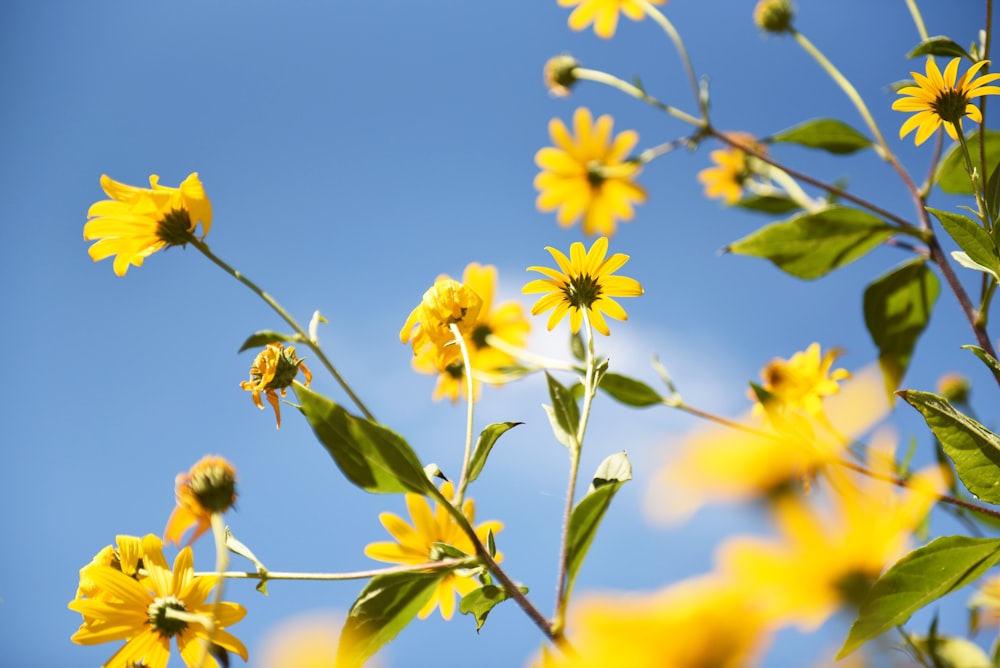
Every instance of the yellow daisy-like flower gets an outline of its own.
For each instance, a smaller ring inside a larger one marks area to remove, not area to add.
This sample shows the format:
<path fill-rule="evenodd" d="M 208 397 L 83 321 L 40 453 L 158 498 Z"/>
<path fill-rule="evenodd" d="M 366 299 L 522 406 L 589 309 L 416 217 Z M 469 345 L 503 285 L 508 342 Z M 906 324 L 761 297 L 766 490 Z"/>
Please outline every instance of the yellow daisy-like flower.
<path fill-rule="evenodd" d="M 488 344 L 487 337 L 493 336 L 513 346 L 524 347 L 530 327 L 521 304 L 515 301 L 508 301 L 493 307 L 497 278 L 497 269 L 491 265 L 481 265 L 475 262 L 468 265 L 463 273 L 462 285 L 476 293 L 481 299 L 480 314 L 475 326 L 466 337 L 467 347 L 473 372 L 474 401 L 478 396 L 481 380 L 494 384 L 501 384 L 508 378 L 499 371 L 516 363 L 512 356 Z M 432 397 L 436 400 L 446 396 L 453 401 L 466 394 L 466 385 L 463 362 L 460 358 L 448 365 L 443 370 L 438 368 L 438 356 L 434 345 L 429 345 L 413 358 L 413 366 L 419 373 L 438 374 L 438 380 Z M 438 280 L 450 280 L 448 276 L 441 276 Z"/>
<path fill-rule="evenodd" d="M 202 224 L 202 237 L 208 234 L 212 219 L 212 208 L 197 173 L 192 173 L 176 188 L 159 185 L 158 175 L 150 175 L 150 188 L 135 187 L 115 181 L 106 175 L 101 176 L 101 186 L 110 199 L 95 202 L 88 211 L 88 221 L 84 227 L 84 240 L 98 240 L 87 250 L 95 262 L 114 255 L 113 270 L 119 276 L 124 276 L 130 265 L 141 266 L 145 258 L 163 248 L 185 244 L 192 240 L 198 224 Z"/>
<path fill-rule="evenodd" d="M 480 323 L 480 315 L 483 305 L 482 298 L 472 289 L 450 278 L 439 278 L 432 287 L 425 292 L 419 305 L 411 311 L 400 332 L 401 343 L 411 343 L 414 355 L 427 354 L 431 355 L 438 370 L 444 372 L 449 365 L 461 360 L 461 354 L 450 326 L 456 325 L 461 335 L 467 339 Z M 431 349 L 428 354 L 424 349 Z"/>
<path fill-rule="evenodd" d="M 299 370 L 303 373 L 305 387 L 310 385 L 312 375 L 301 359 L 297 358 L 294 347 L 284 348 L 282 342 L 267 344 L 264 350 L 257 355 L 250 369 L 250 381 L 242 381 L 239 387 L 252 393 L 252 400 L 257 407 L 264 410 L 261 395 L 265 395 L 276 415 L 276 428 L 280 428 L 281 419 L 279 393 L 281 397 L 287 396 L 287 388 L 295 379 Z"/>
<path fill-rule="evenodd" d="M 569 258 L 555 248 L 546 247 L 559 266 L 559 270 L 538 266 L 529 267 L 527 271 L 536 271 L 548 277 L 531 281 L 522 288 L 523 293 L 549 293 L 537 300 L 531 310 L 532 316 L 553 309 L 547 325 L 550 331 L 569 312 L 572 333 L 578 333 L 583 317 L 583 310 L 587 311 L 589 320 L 597 331 L 606 336 L 610 333 L 604 316 L 623 321 L 628 319 L 626 312 L 613 297 L 631 297 L 643 295 L 643 287 L 633 278 L 612 275 L 630 259 L 628 255 L 617 253 L 606 259 L 608 239 L 602 236 L 594 242 L 587 252 L 581 242 L 575 242 L 571 245 Z"/>
<path fill-rule="evenodd" d="M 703 169 L 698 173 L 697 178 L 704 186 L 706 196 L 710 198 L 720 198 L 728 205 L 732 205 L 739 201 L 742 195 L 744 185 L 752 173 L 748 166 L 748 155 L 742 150 L 730 146 L 712 151 L 709 156 L 716 166 Z M 765 147 L 755 141 L 754 136 L 744 133 L 731 133 L 730 136 L 742 144 L 757 151 L 763 151 Z"/>
<path fill-rule="evenodd" d="M 112 566 L 93 564 L 84 569 L 86 577 L 101 591 L 101 595 L 75 599 L 67 607 L 83 615 L 85 621 L 71 639 L 77 644 L 88 645 L 125 640 L 125 644 L 104 664 L 105 668 L 127 668 L 139 665 L 149 668 L 166 668 L 171 650 L 171 642 L 175 637 L 182 659 L 189 668 L 198 666 L 210 638 L 212 643 L 247 660 L 248 654 L 244 644 L 225 629 L 241 620 L 247 611 L 237 603 L 221 602 L 213 619 L 213 602 L 206 602 L 215 584 L 215 577 L 194 577 L 191 548 L 187 546 L 179 553 L 171 570 L 164 558 L 160 538 L 147 534 L 141 544 L 143 574 L 137 579 Z M 204 666 L 219 668 L 219 662 L 209 653 Z M 211 622 L 215 627 L 215 634 L 210 634 L 207 626 Z"/>
<path fill-rule="evenodd" d="M 575 7 L 568 19 L 568 26 L 575 31 L 580 31 L 593 24 L 595 34 L 604 39 L 609 39 L 614 36 L 618 23 L 619 13 L 623 13 L 629 18 L 636 21 L 644 19 L 646 12 L 643 4 L 635 0 L 558 0 L 558 4 L 563 7 Z M 666 0 L 649 0 L 650 4 L 657 5 L 665 4 Z"/>
<path fill-rule="evenodd" d="M 630 129 L 612 137 L 613 119 L 608 115 L 603 115 L 594 122 L 590 110 L 579 107 L 574 114 L 572 136 L 561 119 L 551 119 L 548 131 L 555 146 L 541 148 L 535 155 L 536 164 L 542 171 L 534 178 L 534 186 L 539 192 L 536 202 L 537 209 L 544 212 L 557 211 L 557 223 L 566 228 L 582 218 L 582 228 L 585 235 L 603 234 L 614 235 L 618 220 L 629 221 L 634 217 L 633 205 L 646 201 L 646 191 L 633 181 L 641 171 L 640 164 L 628 159 L 638 140 L 638 134 Z"/>
<path fill-rule="evenodd" d="M 211 518 L 214 513 L 223 513 L 234 505 L 237 496 L 235 487 L 236 475 L 234 468 L 225 458 L 217 456 L 205 456 L 195 464 L 188 472 L 177 474 L 175 481 L 176 506 L 168 520 L 164 533 L 164 541 L 178 545 L 184 533 L 194 525 L 195 529 L 187 544 L 192 543 L 211 527 Z"/>
<path fill-rule="evenodd" d="M 87 575 L 88 569 L 92 566 L 110 567 L 121 572 L 130 577 L 138 579 L 138 572 L 142 565 L 142 541 L 139 537 L 127 535 L 117 535 L 115 545 L 107 545 L 98 552 L 87 566 L 80 570 L 80 578 L 76 598 L 88 598 L 93 599 L 107 594 Z"/>
<path fill-rule="evenodd" d="M 416 494 L 407 494 L 405 500 L 413 525 L 392 513 L 384 512 L 379 515 L 380 522 L 397 542 L 380 542 L 369 544 L 365 549 L 365 554 L 373 559 L 396 564 L 424 564 L 439 560 L 446 557 L 434 543 L 446 543 L 470 555 L 476 553 L 473 544 L 445 508 L 438 503 L 433 511 L 426 498 Z M 456 569 L 441 579 L 435 592 L 418 614 L 419 619 L 425 619 L 439 606 L 442 618 L 450 621 L 456 608 L 455 593 L 464 596 L 481 586 L 472 573 Z M 490 532 L 496 534 L 504 528 L 500 521 L 487 521 L 475 527 L 475 505 L 472 499 L 466 499 L 462 505 L 462 513 L 474 527 L 477 536 L 485 543 Z M 453 498 L 453 483 L 446 482 L 441 485 L 441 494 L 447 498 Z M 498 562 L 502 560 L 502 554 L 498 552 L 494 558 Z"/>
<path fill-rule="evenodd" d="M 789 360 L 775 359 L 768 363 L 761 373 L 764 389 L 768 391 L 779 405 L 775 407 L 781 410 L 802 411 L 812 416 L 819 416 L 823 413 L 822 398 L 839 392 L 839 381 L 850 378 L 850 373 L 844 369 L 832 369 L 833 363 L 842 351 L 835 349 L 830 350 L 821 356 L 819 343 L 813 343 L 804 351 L 795 353 Z M 758 410 L 765 408 L 758 404 Z"/>
<path fill-rule="evenodd" d="M 943 124 L 946 131 L 953 140 L 958 140 L 962 119 L 966 117 L 977 123 L 982 123 L 982 116 L 979 108 L 970 101 L 973 97 L 1000 94 L 1000 87 L 986 85 L 1000 78 L 999 73 L 987 74 L 975 79 L 979 70 L 990 62 L 985 60 L 975 63 L 956 81 L 957 72 L 961 58 L 956 57 L 950 61 L 942 74 L 933 59 L 927 58 L 926 77 L 917 72 L 910 72 L 918 85 L 901 88 L 897 93 L 908 96 L 897 100 L 891 105 L 894 110 L 916 113 L 902 124 L 899 135 L 901 139 L 916 128 L 915 145 L 921 145 Z"/>

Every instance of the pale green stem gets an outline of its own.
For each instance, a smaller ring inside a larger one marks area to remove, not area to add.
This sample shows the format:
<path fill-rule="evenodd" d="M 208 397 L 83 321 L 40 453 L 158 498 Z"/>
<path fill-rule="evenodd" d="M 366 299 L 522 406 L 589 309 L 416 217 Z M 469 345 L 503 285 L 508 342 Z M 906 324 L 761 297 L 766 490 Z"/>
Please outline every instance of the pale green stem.
<path fill-rule="evenodd" d="M 922 42 L 928 40 L 928 33 L 920 11 L 915 0 L 906 0 L 906 3 L 918 32 Z"/>
<path fill-rule="evenodd" d="M 638 0 L 646 14 L 652 18 L 664 31 L 675 45 L 687 74 L 695 98 L 701 109 L 703 117 L 707 118 L 707 110 L 705 106 L 705 101 L 701 99 L 700 90 L 690 57 L 679 33 L 673 25 L 660 10 L 646 0 Z"/>
<path fill-rule="evenodd" d="M 189 242 L 211 261 L 247 287 L 264 301 L 269 306 L 291 327 L 301 340 L 317 357 L 367 419 L 375 422 L 375 418 L 338 372 L 319 346 L 287 311 L 276 301 L 243 274 L 215 255 L 203 241 L 193 237 Z"/>
<path fill-rule="evenodd" d="M 567 371 L 573 371 L 578 370 L 577 366 L 571 363 L 540 355 L 531 352 L 521 347 L 515 346 L 493 334 L 488 334 L 485 340 L 487 344 L 499 351 L 507 354 L 517 359 L 534 365 L 541 369 L 547 369 Z"/>
<path fill-rule="evenodd" d="M 972 158 L 963 130 L 959 125 L 956 130 L 965 164 L 976 201 L 980 219 L 985 225 L 987 230 L 996 235 L 992 222 L 988 217 L 987 208 L 983 199 L 982 176 L 974 166 Z"/>
<path fill-rule="evenodd" d="M 703 127 L 702 120 L 678 109 L 665 104 L 654 98 L 635 86 L 613 75 L 597 70 L 578 67 L 573 69 L 573 73 L 578 80 L 587 80 L 607 85 L 649 104 L 682 121 L 697 127 Z"/>
<path fill-rule="evenodd" d="M 264 573 L 257 572 L 229 571 L 218 573 L 195 573 L 194 576 L 211 576 L 229 579 L 272 580 L 333 581 L 344 581 L 373 578 L 379 576 L 407 572 L 431 571 L 440 569 L 471 568 L 477 565 L 478 561 L 474 559 L 449 558 L 422 564 L 406 565 L 361 571 L 337 573 L 279 572 L 268 571 Z"/>
<path fill-rule="evenodd" d="M 671 152 L 681 147 L 691 146 L 692 142 L 689 137 L 683 137 L 678 139 L 672 140 L 644 150 L 635 158 L 636 162 L 641 165 L 647 164 L 653 160 Z"/>
<path fill-rule="evenodd" d="M 215 585 L 211 617 L 211 624 L 208 628 L 208 638 L 201 646 L 201 654 L 197 664 L 198 668 L 203 668 L 208 657 L 218 625 L 216 621 L 218 617 L 218 610 L 223 598 L 224 580 L 221 575 L 229 566 L 229 552 L 226 546 L 226 529 L 221 512 L 212 512 L 211 517 L 211 525 L 215 546 L 216 554 Z"/>
<path fill-rule="evenodd" d="M 450 323 L 449 328 L 461 352 L 464 374 L 466 382 L 467 404 L 467 418 L 465 446 L 460 478 L 453 502 L 455 506 L 461 507 L 469 480 L 469 471 L 473 443 L 475 398 L 473 394 L 474 386 L 471 363 L 466 342 L 460 330 L 456 324 Z"/>
<path fill-rule="evenodd" d="M 788 196 L 801 206 L 805 210 L 809 212 L 815 212 L 821 209 L 825 206 L 823 202 L 813 199 L 799 186 L 798 182 L 782 169 L 770 165 L 764 172 L 767 177 L 778 183 Z"/>

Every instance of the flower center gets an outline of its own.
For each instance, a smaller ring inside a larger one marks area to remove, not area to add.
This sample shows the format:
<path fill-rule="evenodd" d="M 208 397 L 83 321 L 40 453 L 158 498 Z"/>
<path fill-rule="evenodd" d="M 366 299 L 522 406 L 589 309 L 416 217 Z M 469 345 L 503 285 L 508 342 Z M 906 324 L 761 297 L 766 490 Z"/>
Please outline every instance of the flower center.
<path fill-rule="evenodd" d="M 592 188 L 598 188 L 607 178 L 605 173 L 604 166 L 599 162 L 595 160 L 590 160 L 586 165 L 587 174 L 586 175 L 588 182 Z"/>
<path fill-rule="evenodd" d="M 192 491 L 202 507 L 212 512 L 222 512 L 232 506 L 235 498 L 235 479 L 232 469 L 227 469 L 222 466 L 214 465 L 201 468 L 193 474 L 189 484 Z"/>
<path fill-rule="evenodd" d="M 586 274 L 582 274 L 571 278 L 563 287 L 563 292 L 570 303 L 578 309 L 589 309 L 594 302 L 600 297 L 602 290 L 600 283 L 597 279 Z"/>
<path fill-rule="evenodd" d="M 470 336 L 470 340 L 477 350 L 489 347 L 486 338 L 493 332 L 489 325 L 485 324 L 479 324 L 474 329 Z"/>
<path fill-rule="evenodd" d="M 957 126 L 961 118 L 965 116 L 968 99 L 965 95 L 954 89 L 948 89 L 940 92 L 937 97 L 931 105 L 936 114 L 943 120 L 951 123 Z"/>
<path fill-rule="evenodd" d="M 149 606 L 147 610 L 149 622 L 156 631 L 163 637 L 168 639 L 178 634 L 187 628 L 188 622 L 169 616 L 168 611 L 172 610 L 186 613 L 186 606 L 175 596 L 157 597 Z"/>
<path fill-rule="evenodd" d="M 189 214 L 185 209 L 172 208 L 158 223 L 156 233 L 158 238 L 165 242 L 169 246 L 184 245 L 192 239 L 192 226 Z"/>
<path fill-rule="evenodd" d="M 456 380 L 460 380 L 464 378 L 464 366 L 463 362 L 459 361 L 446 365 L 444 372 L 446 373 L 452 378 Z"/>

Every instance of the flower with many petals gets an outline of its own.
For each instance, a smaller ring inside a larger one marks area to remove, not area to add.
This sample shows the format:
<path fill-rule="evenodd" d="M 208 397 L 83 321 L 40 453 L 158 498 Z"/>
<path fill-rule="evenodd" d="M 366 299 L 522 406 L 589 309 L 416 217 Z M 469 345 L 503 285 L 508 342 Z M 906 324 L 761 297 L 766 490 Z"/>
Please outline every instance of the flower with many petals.
<path fill-rule="evenodd" d="M 220 602 L 217 606 L 207 600 L 217 580 L 213 577 L 194 576 L 191 548 L 186 546 L 176 557 L 172 570 L 164 558 L 160 538 L 148 534 L 141 540 L 142 570 L 138 577 L 129 575 L 113 565 L 92 564 L 83 570 L 81 580 L 86 577 L 96 589 L 96 594 L 74 599 L 68 607 L 82 615 L 85 621 L 71 639 L 77 644 L 90 645 L 123 640 L 127 642 L 103 665 L 107 668 L 127 668 L 140 665 L 146 668 L 166 668 L 171 651 L 172 639 L 176 640 L 181 657 L 189 668 L 199 666 L 205 653 L 204 666 L 218 668 L 220 664 L 212 654 L 218 648 L 235 653 L 247 660 L 247 651 L 242 642 L 225 629 L 244 618 L 246 610 L 236 603 Z"/>
<path fill-rule="evenodd" d="M 728 205 L 732 205 L 739 201 L 742 195 L 744 186 L 753 173 L 749 166 L 751 158 L 742 150 L 731 145 L 725 148 L 714 150 L 709 155 L 715 166 L 700 170 L 697 177 L 704 187 L 706 196 L 710 198 L 720 198 Z M 756 141 L 752 135 L 733 132 L 728 136 L 745 146 L 762 153 L 766 148 Z"/>
<path fill-rule="evenodd" d="M 84 227 L 84 240 L 97 240 L 87 251 L 95 262 L 114 255 L 113 270 L 119 276 L 124 276 L 130 265 L 141 266 L 146 257 L 164 248 L 185 244 L 192 240 L 198 224 L 202 224 L 202 237 L 208 233 L 212 219 L 212 208 L 197 173 L 192 173 L 176 188 L 159 185 L 158 175 L 150 175 L 150 188 L 135 187 L 115 181 L 106 175 L 101 176 L 101 186 L 110 199 L 95 202 L 88 211 L 88 221 Z"/>
<path fill-rule="evenodd" d="M 601 237 L 594 242 L 587 252 L 581 242 L 575 242 L 571 245 L 569 258 L 555 248 L 546 247 L 559 266 L 559 270 L 538 266 L 529 267 L 527 271 L 537 271 L 548 278 L 532 280 L 521 289 L 523 293 L 548 293 L 536 301 L 530 312 L 534 315 L 553 309 L 547 326 L 550 331 L 569 312 L 571 331 L 577 334 L 583 319 L 583 312 L 587 311 L 588 319 L 596 330 L 606 336 L 610 333 L 604 316 L 623 321 L 628 319 L 626 312 L 613 297 L 631 297 L 643 295 L 643 288 L 634 278 L 612 275 L 630 259 L 628 255 L 617 253 L 606 259 L 609 239 Z"/>
<path fill-rule="evenodd" d="M 250 381 L 241 381 L 240 388 L 252 392 L 252 400 L 259 409 L 264 410 L 261 395 L 265 395 L 269 403 L 275 411 L 277 428 L 281 428 L 280 401 L 278 394 L 282 397 L 287 396 L 287 388 L 295 379 L 300 369 L 303 374 L 305 387 L 310 385 L 312 375 L 301 359 L 296 356 L 295 347 L 289 346 L 286 350 L 281 342 L 267 344 L 264 350 L 257 355 L 250 369 Z"/>
<path fill-rule="evenodd" d="M 585 235 L 603 234 L 614 235 L 618 220 L 629 221 L 634 217 L 633 205 L 646 201 L 646 191 L 633 181 L 641 170 L 640 164 L 628 157 L 638 141 L 638 134 L 630 129 L 612 137 L 614 119 L 604 114 L 594 122 L 590 110 L 578 107 L 573 116 L 574 135 L 570 133 L 561 119 L 552 119 L 549 124 L 549 132 L 554 145 L 540 149 L 535 156 L 536 165 L 542 170 L 534 178 L 534 187 L 539 191 L 536 207 L 543 212 L 557 211 L 557 223 L 566 228 L 582 218 L 582 228 Z"/>
<path fill-rule="evenodd" d="M 455 335 L 451 328 L 453 324 L 463 337 L 469 337 L 480 323 L 480 313 L 483 305 L 482 298 L 474 290 L 450 278 L 442 277 L 437 280 L 433 286 L 424 293 L 420 304 L 411 311 L 399 334 L 402 343 L 411 343 L 414 355 L 429 354 L 438 370 L 445 371 L 449 365 L 461 360 L 461 353 L 455 342 Z M 430 354 L 424 351 L 430 348 Z"/>
<path fill-rule="evenodd" d="M 916 72 L 911 72 L 917 85 L 902 87 L 897 93 L 907 96 L 896 100 L 892 105 L 893 110 L 916 113 L 902 124 L 899 135 L 901 139 L 916 128 L 915 145 L 921 145 L 942 125 L 952 140 L 958 140 L 962 119 L 966 117 L 977 123 L 982 123 L 982 112 L 970 99 L 980 96 L 1000 94 L 1000 87 L 986 85 L 1000 78 L 999 73 L 987 74 L 977 78 L 976 73 L 990 61 L 980 61 L 971 66 L 961 77 L 956 80 L 960 57 L 951 59 L 942 74 L 932 57 L 927 59 L 926 76 Z"/>
<path fill-rule="evenodd" d="M 191 467 L 188 472 L 178 474 L 175 479 L 176 506 L 168 520 L 164 533 L 164 541 L 178 545 L 184 533 L 194 525 L 195 529 L 187 544 L 192 543 L 211 527 L 211 518 L 214 513 L 223 513 L 234 505 L 237 496 L 235 488 L 236 476 L 234 468 L 225 458 L 217 456 L 205 456 Z"/>
<path fill-rule="evenodd" d="M 568 18 L 568 26 L 575 31 L 580 31 L 593 24 L 595 34 L 604 39 L 609 39 L 615 35 L 620 13 L 635 21 L 641 21 L 646 15 L 645 3 L 635 0 L 558 0 L 559 5 L 563 7 L 575 7 Z M 665 4 L 666 0 L 649 0 L 649 4 L 656 5 Z"/>
<path fill-rule="evenodd" d="M 425 497 L 417 494 L 407 494 L 405 500 L 412 521 L 412 525 L 393 513 L 383 512 L 378 519 L 397 542 L 380 542 L 369 544 L 365 549 L 365 554 L 371 558 L 390 563 L 418 565 L 426 564 L 446 558 L 445 554 L 435 543 L 444 543 L 470 555 L 475 554 L 475 549 L 471 541 L 444 506 L 439 503 L 433 511 Z M 438 606 L 444 620 L 451 620 L 455 610 L 455 593 L 464 596 L 480 587 L 472 572 L 453 570 L 443 577 L 431 597 L 418 614 L 419 619 L 426 619 Z M 461 510 L 482 543 L 487 543 L 489 533 L 497 534 L 503 527 L 500 521 L 488 521 L 475 526 L 475 505 L 472 499 L 464 499 Z M 453 496 L 453 486 L 449 481 L 441 485 L 441 494 L 448 499 Z M 494 558 L 499 562 L 503 556 L 498 552 Z"/>
<path fill-rule="evenodd" d="M 821 357 L 820 344 L 814 342 L 804 351 L 796 352 L 788 361 L 777 358 L 768 363 L 761 373 L 763 388 L 776 405 L 758 408 L 775 408 L 782 411 L 800 411 L 815 417 L 821 416 L 823 409 L 822 404 L 823 398 L 839 392 L 839 381 L 850 378 L 850 373 L 844 369 L 832 369 L 833 363 L 842 351 L 836 348 L 828 351 Z"/>

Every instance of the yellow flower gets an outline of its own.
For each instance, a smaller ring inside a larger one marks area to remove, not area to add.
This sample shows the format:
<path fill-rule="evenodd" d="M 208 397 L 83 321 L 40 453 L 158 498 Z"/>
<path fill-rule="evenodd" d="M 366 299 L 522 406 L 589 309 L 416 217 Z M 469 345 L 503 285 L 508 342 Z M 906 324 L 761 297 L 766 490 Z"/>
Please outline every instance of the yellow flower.
<path fill-rule="evenodd" d="M 425 292 L 419 305 L 412 310 L 400 332 L 400 340 L 404 343 L 411 343 L 414 355 L 431 354 L 437 369 L 443 372 L 449 365 L 461 360 L 461 351 L 455 343 L 455 337 L 449 326 L 455 324 L 461 335 L 467 338 L 479 325 L 483 299 L 473 290 L 458 282 L 448 278 L 439 278 L 432 287 Z M 428 347 L 431 353 L 423 353 Z"/>
<path fill-rule="evenodd" d="M 910 96 L 898 99 L 891 105 L 894 110 L 906 112 L 917 112 L 902 124 L 899 135 L 901 139 L 916 128 L 915 144 L 920 145 L 943 124 L 946 131 L 953 140 L 958 140 L 957 132 L 961 131 L 962 118 L 967 117 L 977 123 L 982 123 L 982 116 L 979 108 L 971 102 L 971 98 L 987 95 L 1000 94 L 1000 87 L 984 85 L 1000 78 L 1000 73 L 987 74 L 975 79 L 976 73 L 989 62 L 984 60 L 974 64 L 956 81 L 957 70 L 961 59 L 957 57 L 950 61 L 942 74 L 933 59 L 927 58 L 926 76 L 911 71 L 917 85 L 900 88 L 898 94 Z"/>
<path fill-rule="evenodd" d="M 559 655 L 550 650 L 541 665 L 547 668 L 604 668 L 614 666 L 633 668 L 742 668 L 753 663 L 769 641 L 761 616 L 755 610 L 755 605 L 738 584 L 715 575 L 709 575 L 682 581 L 656 593 L 601 595 L 585 595 L 571 608 L 569 639 L 577 655 Z"/>
<path fill-rule="evenodd" d="M 610 115 L 602 115 L 594 124 L 590 110 L 578 107 L 573 118 L 575 138 L 560 119 L 552 119 L 549 124 L 550 137 L 555 145 L 540 149 L 535 156 L 536 165 L 542 170 L 534 179 L 534 187 L 540 191 L 536 201 L 537 208 L 545 213 L 558 210 L 557 221 L 561 227 L 568 227 L 582 217 L 582 228 L 585 235 L 603 234 L 614 235 L 618 220 L 629 221 L 634 217 L 633 204 L 646 202 L 646 191 L 633 181 L 641 170 L 640 164 L 627 158 L 638 141 L 638 134 L 630 129 L 612 137 L 613 121 Z"/>
<path fill-rule="evenodd" d="M 189 545 L 210 528 L 212 513 L 224 513 L 235 503 L 236 497 L 235 483 L 236 475 L 234 468 L 226 459 L 216 456 L 205 456 L 195 464 L 188 472 L 177 474 L 175 481 L 176 506 L 168 520 L 164 533 L 164 541 L 178 545 L 184 533 L 194 525 L 195 529 L 188 543 Z"/>
<path fill-rule="evenodd" d="M 480 314 L 475 326 L 465 337 L 474 379 L 473 387 L 474 399 L 478 396 L 481 379 L 496 385 L 508 380 L 501 370 L 516 363 L 513 357 L 488 344 L 487 337 L 492 336 L 519 348 L 525 346 L 530 327 L 522 306 L 517 301 L 508 301 L 493 307 L 498 270 L 492 265 L 483 265 L 473 262 L 468 265 L 463 274 L 462 285 L 476 293 L 481 299 Z M 445 396 L 454 401 L 467 394 L 463 362 L 459 359 L 447 365 L 443 370 L 438 368 L 438 356 L 434 345 L 428 345 L 413 358 L 413 366 L 419 372 L 429 374 L 439 374 L 433 397 L 436 401 Z M 437 280 L 450 280 L 448 276 L 442 275 Z"/>
<path fill-rule="evenodd" d="M 365 554 L 373 559 L 391 563 L 416 565 L 429 563 L 445 557 L 435 543 L 446 543 L 467 554 L 475 554 L 475 547 L 443 505 L 437 504 L 433 512 L 425 496 L 407 493 L 405 500 L 413 525 L 392 513 L 382 512 L 379 517 L 382 524 L 397 542 L 380 542 L 369 544 L 365 549 Z M 464 596 L 480 587 L 472 573 L 456 569 L 442 578 L 434 594 L 418 614 L 419 619 L 426 619 L 438 606 L 444 620 L 451 620 L 455 610 L 455 593 Z M 462 506 L 462 513 L 474 527 L 477 536 L 485 543 L 489 532 L 496 534 L 504 528 L 500 521 L 487 521 L 475 527 L 475 505 L 472 499 L 466 499 Z M 447 498 L 452 498 L 454 488 L 449 481 L 441 485 L 441 494 Z M 495 558 L 498 562 L 502 560 L 502 554 L 498 553 Z"/>
<path fill-rule="evenodd" d="M 563 7 L 576 7 L 570 15 L 568 21 L 569 27 L 575 31 L 581 31 L 593 23 L 595 34 L 602 38 L 608 39 L 614 36 L 617 27 L 619 12 L 623 13 L 629 18 L 636 21 L 642 20 L 645 16 L 645 11 L 643 3 L 633 0 L 558 0 L 558 4 Z M 667 0 L 648 0 L 652 5 L 663 5 Z"/>
<path fill-rule="evenodd" d="M 163 248 L 185 244 L 192 240 L 198 223 L 202 224 L 202 237 L 208 233 L 212 219 L 212 208 L 196 172 L 192 173 L 176 188 L 158 185 L 158 175 L 150 175 L 150 189 L 131 186 L 115 181 L 106 175 L 101 176 L 101 186 L 111 199 L 96 202 L 90 208 L 84 230 L 84 240 L 97 240 L 89 249 L 90 257 L 96 262 L 115 254 L 113 269 L 118 276 L 124 276 L 130 265 L 141 266 L 145 258 Z"/>
<path fill-rule="evenodd" d="M 696 177 L 704 185 L 706 196 L 710 198 L 721 198 L 728 206 L 740 201 L 745 183 L 752 173 L 748 166 L 748 155 L 742 150 L 730 146 L 712 151 L 709 157 L 717 166 L 702 169 Z M 740 143 L 758 152 L 764 152 L 764 146 L 756 142 L 752 135 L 744 133 L 731 133 L 729 136 Z"/>
<path fill-rule="evenodd" d="M 579 64 L 574 57 L 564 54 L 548 59 L 543 68 L 543 80 L 546 88 L 554 97 L 564 97 L 569 96 L 572 87 L 577 80 L 575 71 Z"/>
<path fill-rule="evenodd" d="M 609 331 L 604 315 L 617 320 L 627 320 L 627 313 L 612 297 L 631 297 L 643 295 L 643 289 L 636 279 L 612 275 L 630 259 L 628 255 L 617 253 L 607 259 L 608 239 L 602 236 L 594 242 L 587 252 L 581 242 L 575 242 L 571 245 L 569 258 L 555 248 L 546 247 L 559 266 L 559 271 L 547 267 L 535 266 L 529 267 L 527 271 L 536 271 L 549 278 L 532 280 L 521 289 L 523 293 L 549 293 L 537 300 L 531 311 L 533 316 L 553 308 L 547 327 L 550 331 L 569 312 L 572 333 L 578 332 L 583 318 L 583 310 L 587 311 L 589 320 L 597 331 L 607 336 Z"/>
<path fill-rule="evenodd" d="M 839 392 L 839 381 L 850 378 L 850 373 L 844 369 L 832 370 L 833 363 L 842 351 L 834 348 L 821 357 L 819 343 L 813 343 L 804 351 L 795 353 L 789 360 L 775 359 L 768 363 L 761 373 L 763 388 L 769 392 L 778 405 L 774 407 L 780 410 L 801 411 L 818 418 L 823 413 L 822 398 Z M 758 409 L 765 408 L 758 405 Z"/>
<path fill-rule="evenodd" d="M 311 384 L 311 373 L 302 360 L 297 358 L 294 347 L 284 348 L 282 343 L 268 343 L 264 350 L 257 355 L 250 369 L 250 381 L 242 381 L 239 387 L 252 393 L 252 400 L 259 409 L 264 409 L 260 394 L 265 395 L 276 414 L 277 428 L 280 428 L 281 419 L 279 393 L 281 397 L 287 396 L 287 388 L 293 381 L 300 369 L 303 374 L 305 387 Z"/>
<path fill-rule="evenodd" d="M 115 545 L 107 545 L 99 551 L 88 565 L 80 570 L 80 578 L 76 599 L 87 598 L 93 599 L 108 595 L 88 576 L 88 569 L 92 566 L 110 567 L 121 572 L 130 577 L 137 579 L 139 570 L 142 566 L 142 542 L 140 537 L 126 535 L 117 535 Z M 92 621 L 85 616 L 85 622 Z"/>
<path fill-rule="evenodd" d="M 191 548 L 187 546 L 179 553 L 171 570 L 164 558 L 160 538 L 148 534 L 141 540 L 143 574 L 138 580 L 111 566 L 92 564 L 84 569 L 87 578 L 101 591 L 101 595 L 75 599 L 67 607 L 83 615 L 85 621 L 71 639 L 77 644 L 92 645 L 122 640 L 127 642 L 103 665 L 109 668 L 125 668 L 136 665 L 152 668 L 166 668 L 171 650 L 171 639 L 176 638 L 181 657 L 189 668 L 197 667 L 210 637 L 207 625 L 214 623 L 215 631 L 211 638 L 214 644 L 247 660 L 247 651 L 243 643 L 224 629 L 244 618 L 246 610 L 236 603 L 221 602 L 213 619 L 213 604 L 205 601 L 216 583 L 214 577 L 194 577 Z M 218 668 L 219 664 L 210 654 L 204 664 L 211 668 Z"/>

